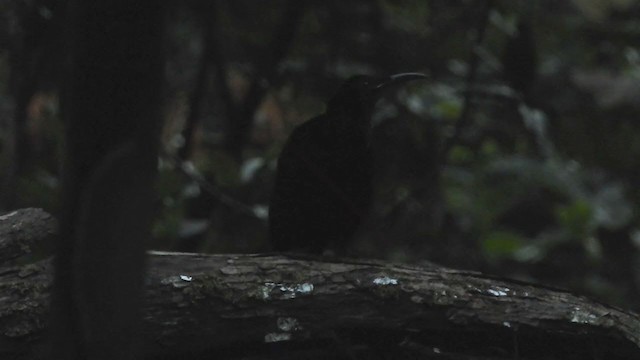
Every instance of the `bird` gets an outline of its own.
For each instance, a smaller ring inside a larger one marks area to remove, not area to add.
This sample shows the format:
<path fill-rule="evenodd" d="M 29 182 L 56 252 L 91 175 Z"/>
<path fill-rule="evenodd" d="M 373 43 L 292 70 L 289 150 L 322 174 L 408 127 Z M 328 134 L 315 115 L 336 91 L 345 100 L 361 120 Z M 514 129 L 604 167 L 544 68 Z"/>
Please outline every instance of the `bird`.
<path fill-rule="evenodd" d="M 371 143 L 372 114 L 377 101 L 391 89 L 412 80 L 425 79 L 425 75 L 418 73 L 403 73 L 390 76 L 355 75 L 345 81 L 327 103 L 325 112 L 297 126 L 289 136 L 278 158 L 274 185 L 269 203 L 269 237 L 273 250 L 280 252 L 345 255 L 355 235 L 371 207 L 373 194 L 373 159 Z"/>

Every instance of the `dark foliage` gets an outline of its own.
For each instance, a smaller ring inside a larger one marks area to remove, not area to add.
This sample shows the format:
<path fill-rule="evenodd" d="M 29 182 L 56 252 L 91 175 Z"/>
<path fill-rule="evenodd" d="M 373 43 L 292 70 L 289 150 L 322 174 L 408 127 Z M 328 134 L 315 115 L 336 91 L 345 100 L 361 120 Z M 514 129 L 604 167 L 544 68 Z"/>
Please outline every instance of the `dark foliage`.
<path fill-rule="evenodd" d="M 471 268 L 512 277 L 516 276 L 579 290 L 620 305 L 637 307 L 639 243 L 640 155 L 637 97 L 639 68 L 638 2 L 559 1 L 333 0 L 221 1 L 193 0 L 166 3 L 165 82 L 162 117 L 168 121 L 163 133 L 153 246 L 158 249 L 215 252 L 258 252 L 268 250 L 267 207 L 276 176 L 275 160 L 295 125 L 322 112 L 323 103 L 339 83 L 354 74 L 380 75 L 404 71 L 428 72 L 431 80 L 383 99 L 374 110 L 370 141 L 374 176 L 366 220 L 359 214 L 349 221 L 356 255 L 407 261 L 429 260 L 454 267 Z M 0 1 L 0 208 L 37 206 L 55 212 L 60 207 L 63 119 L 58 102 L 61 84 L 70 85 L 66 73 L 60 70 L 67 60 L 62 29 L 72 23 L 66 20 L 65 0 Z M 126 95 L 143 78 L 121 76 L 122 67 L 108 65 L 117 88 L 102 80 L 91 83 L 104 90 L 107 105 L 86 106 L 99 114 L 111 113 L 110 106 L 136 106 L 140 98 Z M 306 230 L 281 248 L 309 247 Z M 101 132 L 96 147 L 110 147 L 106 139 L 121 132 L 112 128 Z M 338 240 L 325 241 L 315 251 L 329 247 L 350 247 Z M 297 129 L 294 136 L 323 127 L 312 122 Z M 84 63 L 87 74 L 101 58 Z M 107 49 L 107 42 L 96 42 L 91 49 Z M 123 121 L 122 132 L 131 131 L 131 122 Z M 103 26 L 104 31 L 116 29 L 116 23 Z M 105 59 L 118 55 L 104 50 Z"/>

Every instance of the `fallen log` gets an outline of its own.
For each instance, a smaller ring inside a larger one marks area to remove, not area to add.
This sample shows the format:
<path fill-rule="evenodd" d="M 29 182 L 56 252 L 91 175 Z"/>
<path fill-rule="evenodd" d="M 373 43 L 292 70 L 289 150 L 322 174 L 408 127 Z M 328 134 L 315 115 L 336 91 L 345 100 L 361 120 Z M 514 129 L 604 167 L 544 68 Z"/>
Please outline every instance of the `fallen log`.
<path fill-rule="evenodd" d="M 640 359 L 640 319 L 637 315 L 561 290 L 470 272 L 438 267 L 388 263 L 374 260 L 330 259 L 272 254 L 212 255 L 150 251 L 148 255 L 143 335 L 146 359 L 205 358 L 209 355 L 227 359 L 368 358 L 501 359 Z M 46 336 L 52 275 L 52 261 L 45 260 L 32 264 L 0 267 L 0 358 L 37 359 L 46 357 Z"/>

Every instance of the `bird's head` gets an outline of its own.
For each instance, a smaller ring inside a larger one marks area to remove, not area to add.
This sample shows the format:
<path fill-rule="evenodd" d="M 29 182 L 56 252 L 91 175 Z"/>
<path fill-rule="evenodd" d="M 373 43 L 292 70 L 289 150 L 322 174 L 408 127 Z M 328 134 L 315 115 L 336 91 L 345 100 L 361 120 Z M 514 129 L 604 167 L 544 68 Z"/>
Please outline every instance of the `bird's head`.
<path fill-rule="evenodd" d="M 386 77 L 363 75 L 356 75 L 346 80 L 333 97 L 328 101 L 328 111 L 356 111 L 358 116 L 367 115 L 371 111 L 380 97 L 389 90 L 409 81 L 428 78 L 424 75 L 419 73 L 402 73 Z"/>

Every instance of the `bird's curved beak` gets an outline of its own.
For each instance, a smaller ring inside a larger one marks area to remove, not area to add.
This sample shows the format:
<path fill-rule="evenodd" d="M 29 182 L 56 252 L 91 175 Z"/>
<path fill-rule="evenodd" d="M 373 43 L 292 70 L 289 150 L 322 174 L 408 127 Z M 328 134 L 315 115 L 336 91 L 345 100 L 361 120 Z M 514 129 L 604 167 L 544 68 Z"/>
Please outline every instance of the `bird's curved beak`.
<path fill-rule="evenodd" d="M 402 84 L 410 81 L 423 79 L 427 79 L 428 77 L 421 73 L 400 73 L 388 77 L 384 79 L 374 88 L 379 91 L 393 86 Z"/>

